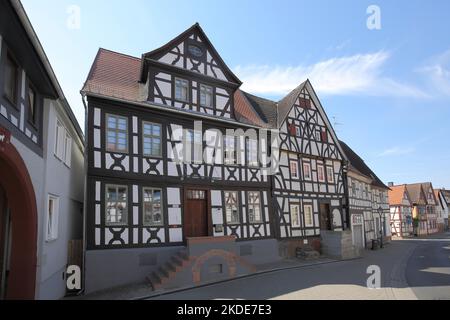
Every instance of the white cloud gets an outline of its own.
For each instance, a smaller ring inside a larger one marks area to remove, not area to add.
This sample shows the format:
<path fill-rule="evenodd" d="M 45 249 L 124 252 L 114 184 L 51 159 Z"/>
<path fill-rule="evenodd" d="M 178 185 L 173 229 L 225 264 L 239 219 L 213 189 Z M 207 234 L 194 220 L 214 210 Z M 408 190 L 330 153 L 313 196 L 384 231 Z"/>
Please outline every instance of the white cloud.
<path fill-rule="evenodd" d="M 256 94 L 286 94 L 296 87 L 306 79 L 310 79 L 315 89 L 322 94 L 337 95 L 361 95 L 426 97 L 425 93 L 418 88 L 395 81 L 382 75 L 383 66 L 391 55 L 385 51 L 333 58 L 308 65 L 289 66 L 285 67 L 279 66 L 238 66 L 233 69 L 243 82 L 243 89 Z"/>
<path fill-rule="evenodd" d="M 415 148 L 411 147 L 406 147 L 404 148 L 396 146 L 395 147 L 389 148 L 385 150 L 381 153 L 379 155 L 380 157 L 391 156 L 398 156 L 410 154 L 414 152 L 415 150 Z"/>
<path fill-rule="evenodd" d="M 430 88 L 438 91 L 438 92 L 447 96 L 450 96 L 450 49 L 441 54 L 431 58 L 429 63 L 424 67 L 417 69 L 418 72 L 426 76 L 430 82 L 429 84 Z"/>

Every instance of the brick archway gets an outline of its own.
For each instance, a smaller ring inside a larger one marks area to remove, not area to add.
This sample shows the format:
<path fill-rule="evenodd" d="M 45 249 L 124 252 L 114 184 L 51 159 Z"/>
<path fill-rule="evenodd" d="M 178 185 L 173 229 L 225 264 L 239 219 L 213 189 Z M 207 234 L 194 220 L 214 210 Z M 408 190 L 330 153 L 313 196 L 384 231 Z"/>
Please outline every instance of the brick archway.
<path fill-rule="evenodd" d="M 37 214 L 36 199 L 32 182 L 25 164 L 22 158 L 14 146 L 9 142 L 0 144 L 0 183 L 5 192 L 11 215 L 12 234 L 10 264 L 10 272 L 8 278 L 6 296 L 7 299 L 35 299 L 36 271 L 37 233 Z"/>
<path fill-rule="evenodd" d="M 205 262 L 209 259 L 213 257 L 219 257 L 223 258 L 226 262 L 228 267 L 228 273 L 229 277 L 234 277 L 236 273 L 237 268 L 236 263 L 236 256 L 232 253 L 224 250 L 216 249 L 212 249 L 197 258 L 192 268 L 193 278 L 194 283 L 200 283 L 201 279 L 201 268 Z"/>

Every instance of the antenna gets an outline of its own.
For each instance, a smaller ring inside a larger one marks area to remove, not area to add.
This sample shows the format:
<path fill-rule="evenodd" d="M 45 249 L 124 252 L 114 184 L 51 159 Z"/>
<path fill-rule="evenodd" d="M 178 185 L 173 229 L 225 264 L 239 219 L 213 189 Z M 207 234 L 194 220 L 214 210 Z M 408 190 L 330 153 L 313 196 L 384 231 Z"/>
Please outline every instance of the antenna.
<path fill-rule="evenodd" d="M 337 128 L 337 126 L 341 126 L 345 124 L 337 122 L 336 117 L 336 116 L 331 117 L 333 118 L 333 124 L 332 124 L 334 129 L 336 130 L 334 131 L 338 131 Z"/>

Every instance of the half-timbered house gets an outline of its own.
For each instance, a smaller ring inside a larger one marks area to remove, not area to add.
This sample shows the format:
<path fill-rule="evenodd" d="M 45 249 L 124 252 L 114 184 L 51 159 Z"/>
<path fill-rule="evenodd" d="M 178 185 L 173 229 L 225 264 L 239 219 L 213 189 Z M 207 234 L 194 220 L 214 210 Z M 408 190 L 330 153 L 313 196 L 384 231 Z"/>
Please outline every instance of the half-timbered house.
<path fill-rule="evenodd" d="M 86 132 L 87 136 L 87 171 L 85 280 L 86 292 L 149 278 L 153 287 L 190 281 L 196 283 L 210 278 L 224 277 L 251 270 L 253 265 L 279 259 L 279 238 L 303 244 L 319 239 L 321 229 L 343 230 L 346 216 L 342 208 L 345 201 L 345 162 L 337 138 L 309 81 L 303 83 L 282 100 L 277 102 L 254 96 L 239 89 L 241 82 L 226 65 L 199 25 L 196 24 L 165 45 L 138 58 L 103 49 L 99 50 L 82 90 L 87 112 Z M 282 151 L 278 158 L 271 155 L 279 144 Z"/>
<path fill-rule="evenodd" d="M 391 232 L 393 236 L 402 237 L 408 237 L 413 235 L 412 203 L 407 189 L 405 185 L 399 185 L 397 186 L 390 186 L 389 197 L 389 201 L 391 221 Z"/>
<path fill-rule="evenodd" d="M 342 147 L 349 162 L 347 176 L 350 219 L 350 223 L 352 231 L 353 244 L 358 248 L 371 247 L 371 241 L 380 237 L 380 231 L 384 232 L 389 224 L 389 218 L 387 213 L 385 200 L 383 196 L 389 189 L 376 175 L 367 165 L 361 157 L 357 154 L 344 142 L 340 141 Z M 391 233 L 389 231 L 383 235 L 387 236 Z M 381 223 L 385 224 L 383 229 Z M 381 205 L 381 212 L 379 209 Z"/>
<path fill-rule="evenodd" d="M 427 198 L 424 191 L 421 183 L 416 183 L 414 184 L 407 184 L 406 186 L 408 193 L 410 196 L 410 200 L 412 204 L 412 209 L 413 223 L 414 235 L 428 235 L 428 231 L 427 208 L 426 210 L 427 202 Z"/>

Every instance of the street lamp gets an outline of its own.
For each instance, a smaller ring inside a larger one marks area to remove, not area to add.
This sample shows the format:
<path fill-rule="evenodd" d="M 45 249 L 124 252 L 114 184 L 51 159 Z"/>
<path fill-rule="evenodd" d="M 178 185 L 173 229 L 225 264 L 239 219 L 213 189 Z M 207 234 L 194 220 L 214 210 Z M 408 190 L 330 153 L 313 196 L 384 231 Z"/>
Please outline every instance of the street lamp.
<path fill-rule="evenodd" d="M 380 248 L 383 248 L 383 241 L 384 227 L 384 223 L 383 219 L 384 218 L 383 210 L 381 206 L 379 206 L 377 210 L 378 215 L 379 213 L 381 229 L 380 232 Z M 382 215 L 383 217 L 382 219 Z"/>

